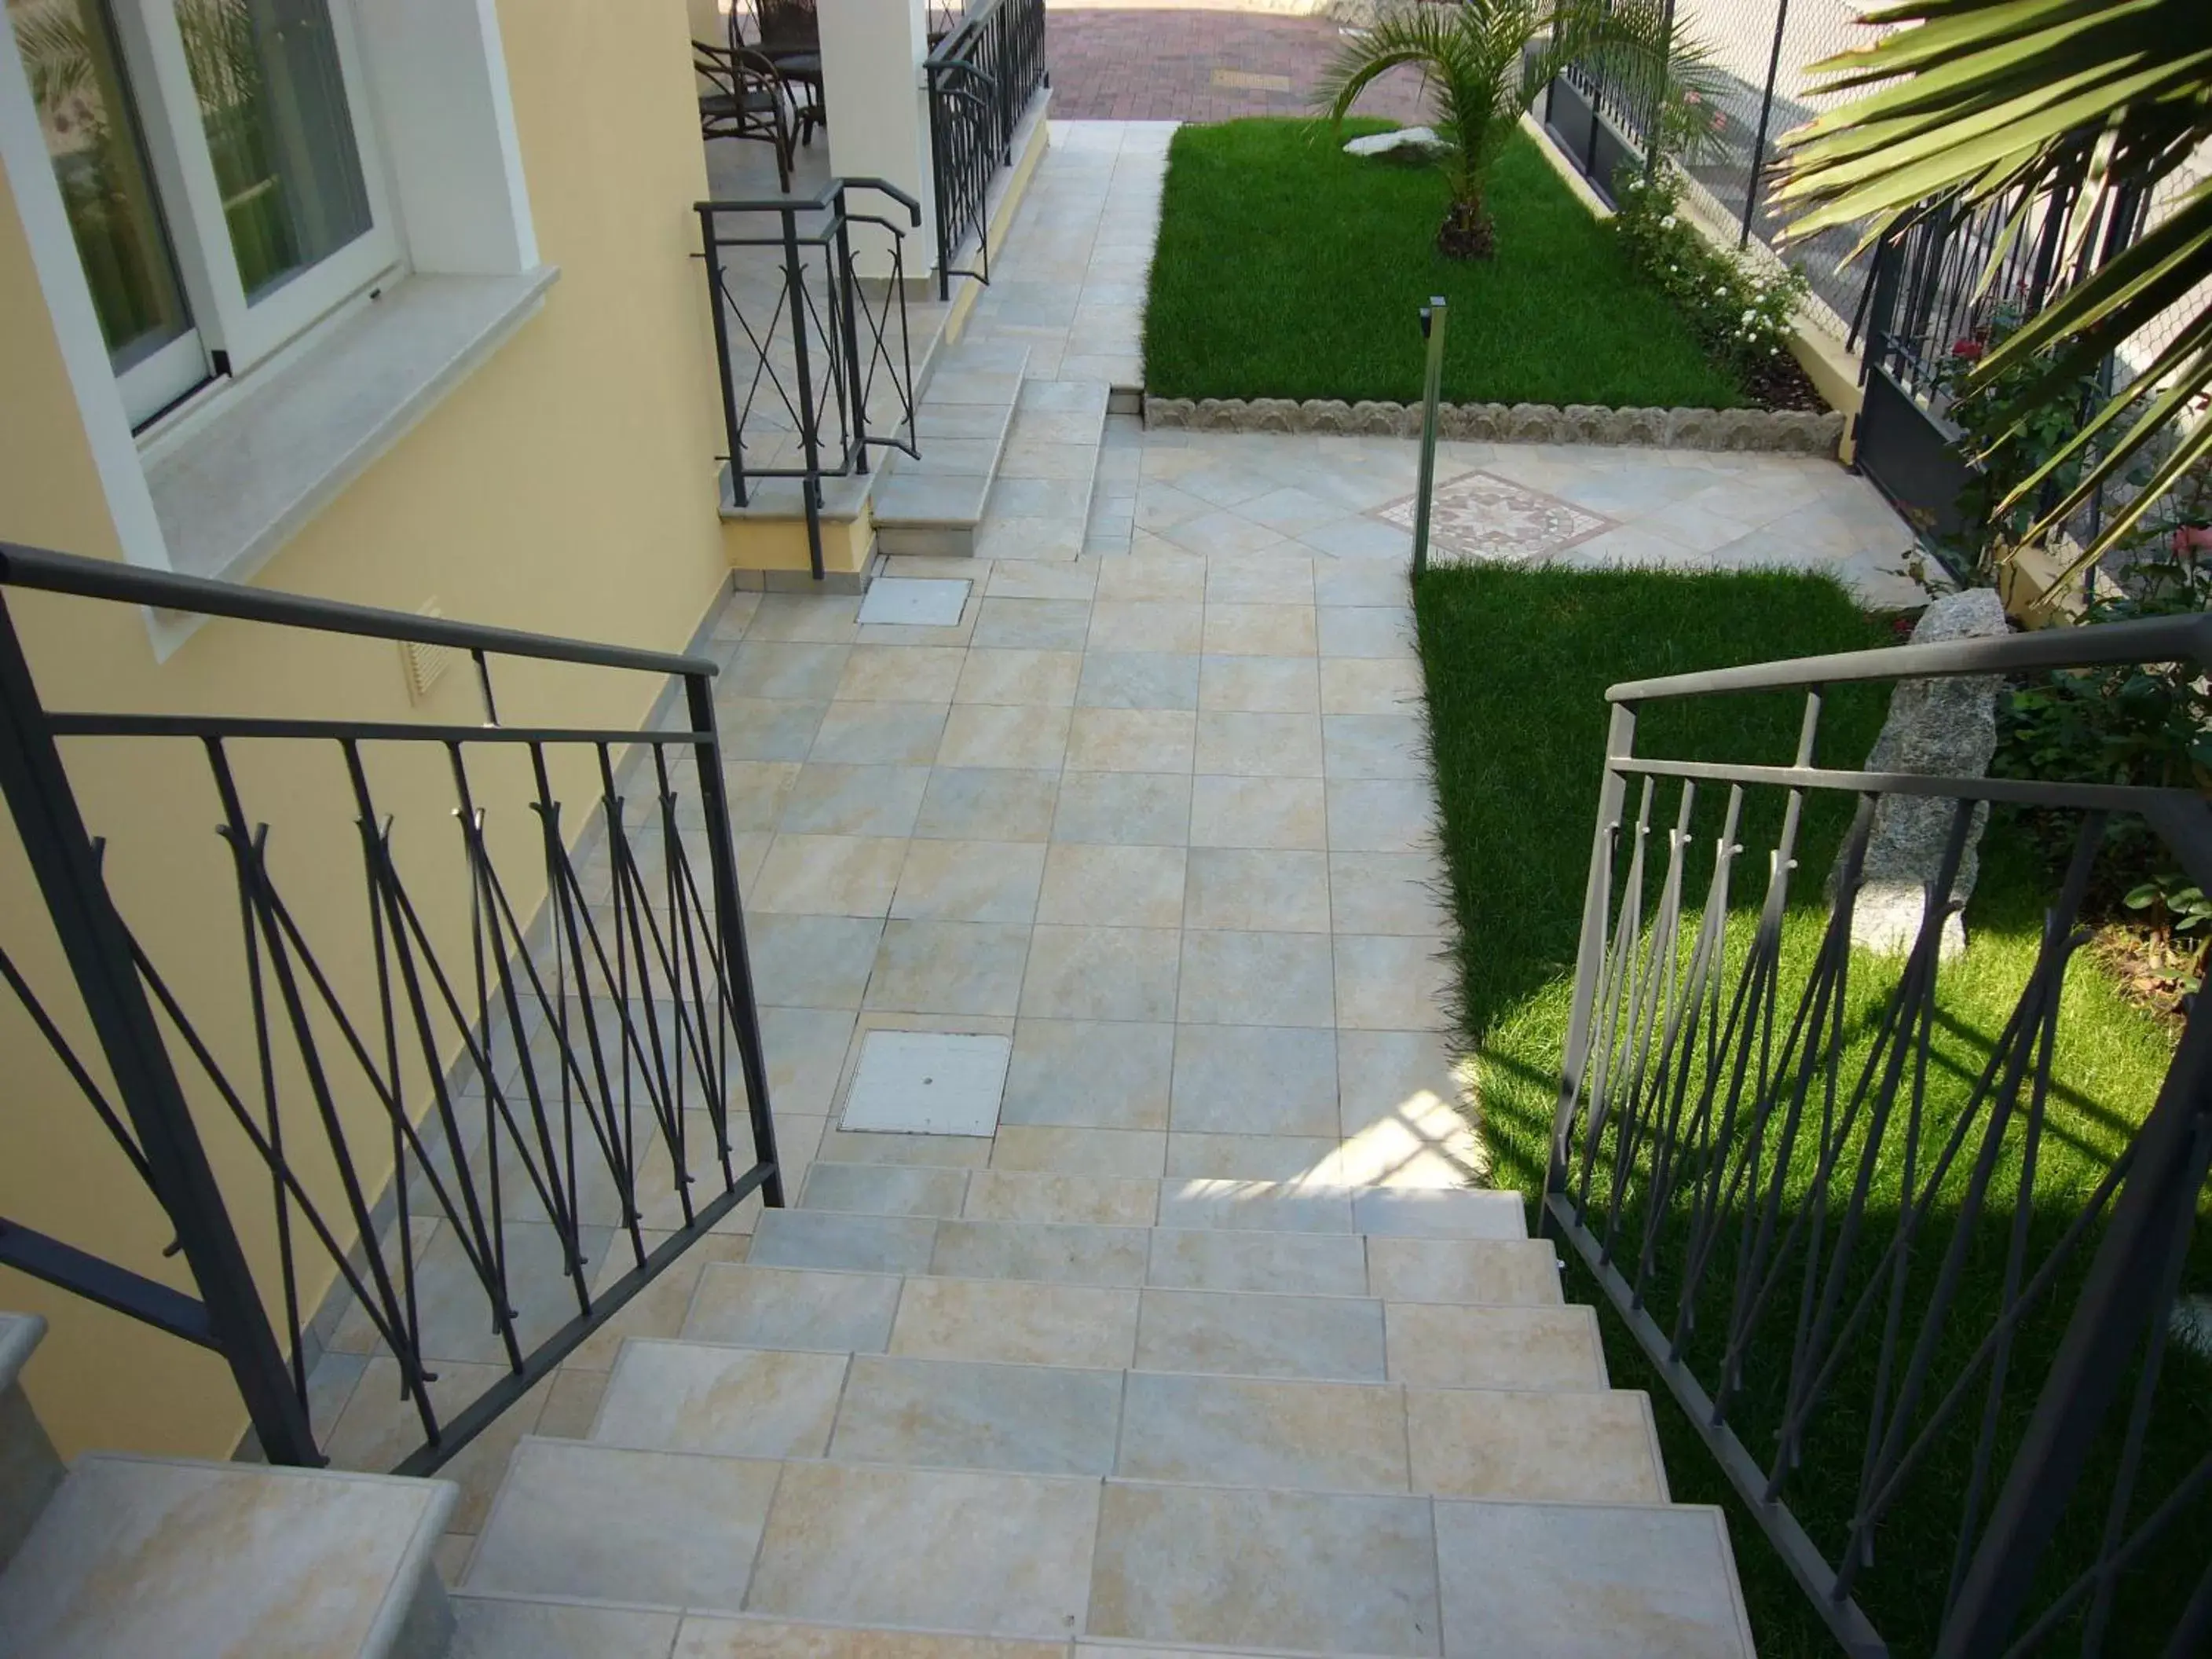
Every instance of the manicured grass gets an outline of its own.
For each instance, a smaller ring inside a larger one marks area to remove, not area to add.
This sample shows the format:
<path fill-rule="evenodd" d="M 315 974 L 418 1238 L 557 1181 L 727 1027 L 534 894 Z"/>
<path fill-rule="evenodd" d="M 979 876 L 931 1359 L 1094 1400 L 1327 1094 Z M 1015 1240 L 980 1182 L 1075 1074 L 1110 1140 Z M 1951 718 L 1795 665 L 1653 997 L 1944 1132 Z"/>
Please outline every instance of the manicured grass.
<path fill-rule="evenodd" d="M 1340 137 L 1327 124 L 1284 118 L 1183 126 L 1173 137 L 1146 323 L 1146 389 L 1158 396 L 1414 400 L 1420 395 L 1424 351 L 1417 313 L 1432 294 L 1446 297 L 1449 312 L 1443 395 L 1447 401 L 1735 408 L 1744 402 L 1730 378 L 1711 364 L 1667 300 L 1636 279 L 1607 232 L 1572 195 L 1525 136 L 1516 133 L 1493 173 L 1498 252 L 1489 262 L 1447 261 L 1431 246 L 1447 196 L 1433 169 L 1343 155 L 1342 137 L 1387 129 L 1389 122 L 1352 121 Z"/>
<path fill-rule="evenodd" d="M 1465 1032 L 1477 1057 L 1476 1110 L 1494 1184 L 1535 1196 L 1542 1188 L 1607 714 L 1602 690 L 1615 680 L 1889 642 L 1891 636 L 1825 579 L 1786 574 L 1693 575 L 1474 568 L 1432 571 L 1416 596 L 1449 861 L 1462 939 L 1458 965 Z M 2027 1217 L 2031 1270 L 2075 1215 L 2154 1097 L 2172 1049 L 2167 1030 L 2129 1003 L 2094 961 L 2077 957 L 2067 980 L 2049 1114 Z M 1987 834 L 1965 958 L 1942 972 L 1926 1131 L 1939 1144 L 2030 972 L 2050 881 L 2021 837 L 2000 817 Z M 1724 1505 L 1761 1652 L 1768 1659 L 1835 1652 L 1822 1625 L 1578 1259 L 1570 1252 L 1569 1296 L 1599 1305 L 1613 1383 L 1652 1393 L 1674 1497 Z M 1960 1433 L 1943 1438 L 1885 1525 L 1859 1599 L 1899 1655 L 1929 1652 L 1942 1612 L 1982 1391 L 1975 1390 Z M 1822 1547 L 1838 1548 L 1856 1486 L 1876 1345 L 1861 1341 L 1832 1385 L 1835 1407 L 1811 1437 L 1787 1500 Z M 1646 708 L 1638 751 L 1706 759 L 1781 760 L 1794 748 L 1801 697 L 1711 698 Z M 2136 1518 L 2212 1445 L 2212 1367 L 2175 1348 L 2160 1386 Z M 2204 1557 L 2212 1526 L 2199 1505 L 2192 1520 L 2124 1583 L 2107 1652 L 2156 1651 Z M 1810 809 L 1784 942 L 1783 986 L 1791 1003 L 1810 969 L 1825 913 L 1821 885 L 1846 825 L 1847 801 Z M 2012 1200 L 2000 1196 L 1966 1261 L 1964 1295 L 1936 1352 L 1935 1376 L 1954 1378 L 2000 1306 Z M 1998 1445 L 1999 1474 L 2057 1341 L 2078 1273 L 2062 1279 L 2057 1309 L 2021 1326 Z M 1748 798 L 1735 885 L 1730 986 L 1760 897 L 1781 804 L 1768 790 Z M 1756 1458 L 1770 1455 L 1795 1304 L 1771 1323 L 1775 1346 L 1753 1351 L 1738 1432 Z M 1837 688 L 1824 711 L 1820 763 L 1856 765 L 1878 731 L 1887 699 L 1880 689 Z M 1863 1054 L 1896 966 L 1855 957 L 1843 1026 Z M 1886 1242 L 1894 1230 L 1901 1186 L 1894 1140 L 1872 1187 L 1869 1235 Z M 1690 1349 L 1694 1370 L 1711 1383 L 1727 1316 L 1725 1270 Z M 1932 1284 L 1951 1227 L 1939 1212 L 1913 1259 L 1907 1331 Z M 1701 799 L 1685 904 L 1701 907 L 1721 791 Z M 2069 1510 L 2058 1554 L 2081 1562 L 2102 1522 L 2102 1492 Z M 2203 1225 L 2185 1286 L 2212 1286 Z M 1791 1160 L 1796 1191 L 1808 1188 L 1814 1150 L 1806 1143 Z M 1654 823 L 1673 822 L 1672 790 L 1660 796 Z M 2017 1165 L 2000 1165 L 1996 1192 L 2018 1181 Z M 2108 1440 L 2090 1467 L 2110 1469 L 2116 1443 Z M 1628 1206 L 1632 1238 L 1644 1200 L 1639 1190 Z M 1674 1313 L 1670 1295 L 1654 1309 L 1663 1326 Z M 1660 1284 L 1679 1265 L 1662 1251 Z"/>

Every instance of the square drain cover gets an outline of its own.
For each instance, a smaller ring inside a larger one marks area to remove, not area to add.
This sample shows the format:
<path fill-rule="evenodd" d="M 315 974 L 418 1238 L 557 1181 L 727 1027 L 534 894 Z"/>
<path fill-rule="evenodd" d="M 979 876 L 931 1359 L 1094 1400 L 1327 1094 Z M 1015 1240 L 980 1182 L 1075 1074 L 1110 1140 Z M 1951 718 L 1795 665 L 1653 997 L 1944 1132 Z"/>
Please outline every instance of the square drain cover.
<path fill-rule="evenodd" d="M 994 1036 L 878 1030 L 866 1033 L 841 1124 L 847 1130 L 990 1137 L 995 1131 L 1011 1055 L 1011 1038 Z"/>
<path fill-rule="evenodd" d="M 965 580 L 879 577 L 871 584 L 857 615 L 860 623 L 951 627 L 958 625 L 972 583 Z"/>

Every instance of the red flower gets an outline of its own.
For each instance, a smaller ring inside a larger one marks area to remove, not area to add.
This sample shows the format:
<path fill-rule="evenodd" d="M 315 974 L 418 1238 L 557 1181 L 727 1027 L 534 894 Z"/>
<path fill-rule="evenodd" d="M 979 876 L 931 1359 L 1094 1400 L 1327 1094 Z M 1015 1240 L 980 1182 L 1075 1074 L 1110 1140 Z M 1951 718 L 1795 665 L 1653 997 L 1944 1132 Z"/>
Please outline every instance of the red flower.
<path fill-rule="evenodd" d="M 2185 526 L 2176 529 L 2172 533 L 2172 544 L 2174 554 L 2179 557 L 2191 558 L 2199 552 L 2212 551 L 2212 527 L 2199 526 Z"/>
<path fill-rule="evenodd" d="M 1951 349 L 1951 355 L 1955 358 L 1968 362 L 1978 360 L 1986 351 L 1986 344 L 1980 340 L 1969 337 L 1955 341 Z"/>

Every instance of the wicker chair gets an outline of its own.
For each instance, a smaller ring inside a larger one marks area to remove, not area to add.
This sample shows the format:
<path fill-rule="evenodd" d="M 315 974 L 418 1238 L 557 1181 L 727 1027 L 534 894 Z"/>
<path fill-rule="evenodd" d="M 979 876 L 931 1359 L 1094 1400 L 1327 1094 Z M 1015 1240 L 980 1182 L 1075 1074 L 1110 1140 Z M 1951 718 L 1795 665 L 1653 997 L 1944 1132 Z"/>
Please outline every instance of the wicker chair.
<path fill-rule="evenodd" d="M 735 30 L 732 27 L 733 45 L 726 47 L 694 40 L 695 70 L 710 86 L 698 99 L 702 139 L 732 137 L 769 143 L 774 149 L 781 191 L 789 191 L 793 153 L 791 128 L 787 118 L 784 79 L 775 64 L 757 52 L 734 44 Z"/>
<path fill-rule="evenodd" d="M 752 50 L 772 63 L 793 93 L 799 143 L 810 145 L 813 131 L 827 125 L 817 0 L 754 0 L 757 40 Z M 732 9 L 731 24 L 733 43 L 737 39 L 738 16 Z"/>

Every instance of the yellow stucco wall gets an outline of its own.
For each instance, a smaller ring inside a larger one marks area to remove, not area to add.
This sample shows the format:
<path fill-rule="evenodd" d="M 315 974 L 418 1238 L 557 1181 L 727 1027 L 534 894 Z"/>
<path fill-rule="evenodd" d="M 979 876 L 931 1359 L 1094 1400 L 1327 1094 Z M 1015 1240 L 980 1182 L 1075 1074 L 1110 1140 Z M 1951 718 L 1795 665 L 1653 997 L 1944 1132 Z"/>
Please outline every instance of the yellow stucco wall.
<path fill-rule="evenodd" d="M 434 597 L 447 617 L 665 648 L 681 649 L 729 576 L 712 482 L 720 434 L 709 326 L 694 261 L 691 203 L 704 193 L 684 0 L 506 0 L 500 9 L 516 118 L 542 258 L 562 271 L 540 313 L 272 560 L 257 584 L 412 611 Z M 410 702 L 396 646 L 214 623 L 158 665 L 139 614 L 125 607 L 17 593 L 8 598 L 50 706 L 475 720 L 474 686 L 464 662 L 419 709 Z M 206 765 L 190 744 L 74 744 L 66 751 L 92 829 L 109 836 L 109 883 L 152 957 L 200 1012 L 237 1080 L 252 1080 L 235 902 Z M 54 1328 L 26 1377 L 33 1402 L 65 1455 L 94 1444 L 216 1456 L 230 1452 L 246 1420 L 221 1362 L 173 1340 L 0 1269 L 0 1306 L 45 1312 Z M 156 1210 L 8 997 L 0 994 L 0 1213 L 184 1286 Z M 0 537 L 105 557 L 118 552 L 13 205 L 0 188 Z M 359 1006 L 372 991 L 357 836 L 336 750 L 239 745 L 248 813 L 270 822 L 277 884 Z M 403 864 L 447 946 L 461 939 L 465 897 L 445 763 L 436 755 L 371 763 Z M 507 661 L 496 666 L 503 717 L 634 727 L 660 687 L 643 677 Z M 0 827 L 0 941 L 61 1012 L 76 1006 L 12 831 Z M 520 906 L 533 907 L 521 774 L 487 765 L 482 782 Z M 235 1191 L 266 1192 L 235 1133 L 218 1124 L 206 1136 Z M 273 1259 L 266 1206 L 240 1211 L 240 1225 L 264 1270 Z M 562 773 L 572 837 L 593 793 L 579 763 Z M 311 1255 L 304 1298 L 312 1308 L 332 1273 Z"/>

